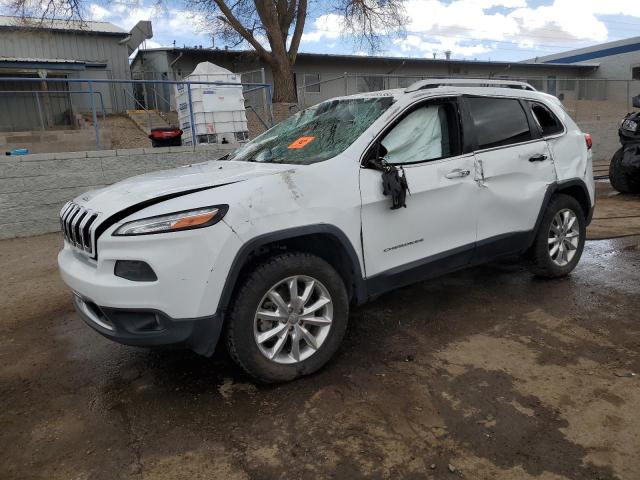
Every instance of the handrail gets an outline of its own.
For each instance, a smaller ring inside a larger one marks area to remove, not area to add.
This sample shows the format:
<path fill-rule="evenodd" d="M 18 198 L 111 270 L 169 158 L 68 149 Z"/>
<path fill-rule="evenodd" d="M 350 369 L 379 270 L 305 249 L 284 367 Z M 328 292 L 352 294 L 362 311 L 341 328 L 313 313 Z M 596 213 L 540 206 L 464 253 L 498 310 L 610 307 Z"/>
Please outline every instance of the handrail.
<path fill-rule="evenodd" d="M 171 108 L 171 104 L 170 100 L 167 99 L 157 91 L 155 84 L 152 84 L 151 87 L 152 88 L 154 93 L 154 97 L 158 97 L 162 100 L 167 104 L 169 108 Z M 157 99 L 156 98 L 155 103 L 156 109 L 160 110 L 159 109 L 157 103 Z"/>
<path fill-rule="evenodd" d="M 143 110 L 147 113 L 148 123 L 148 127 L 150 133 L 152 125 L 151 116 L 151 112 L 138 101 L 133 94 L 132 94 L 125 89 L 123 89 L 125 96 L 130 98 L 134 100 L 135 104 L 137 104 Z M 160 118 L 169 126 L 169 123 L 163 118 L 159 115 L 157 116 Z"/>
<path fill-rule="evenodd" d="M 264 126 L 265 130 L 269 130 L 270 127 L 267 124 L 260 116 L 257 112 L 255 108 L 251 105 L 246 105 L 245 108 L 254 112 L 254 113 L 258 119 L 262 124 Z"/>

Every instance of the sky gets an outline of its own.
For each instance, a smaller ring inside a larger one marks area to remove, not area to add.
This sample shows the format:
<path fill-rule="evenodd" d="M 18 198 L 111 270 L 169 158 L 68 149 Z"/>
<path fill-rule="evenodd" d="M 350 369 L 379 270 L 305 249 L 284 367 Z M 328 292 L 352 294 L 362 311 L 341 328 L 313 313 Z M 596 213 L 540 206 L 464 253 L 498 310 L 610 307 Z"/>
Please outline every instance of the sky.
<path fill-rule="evenodd" d="M 517 61 L 609 41 L 640 35 L 640 0 L 406 0 L 407 24 L 403 35 L 386 37 L 378 54 L 389 56 L 443 58 L 446 51 L 450 51 L 453 58 L 468 59 Z M 153 39 L 146 41 L 146 48 L 176 45 L 212 47 L 212 35 L 202 23 L 198 14 L 188 10 L 179 0 L 164 0 L 158 8 L 158 0 L 94 3 L 89 0 L 86 18 L 95 20 L 108 21 L 128 30 L 139 20 L 152 20 L 154 34 Z M 317 0 L 311 6 L 300 48 L 300 52 L 355 54 L 367 54 L 362 45 L 340 31 L 341 19 L 326 7 L 328 0 Z M 225 47 L 217 41 L 215 46 Z"/>

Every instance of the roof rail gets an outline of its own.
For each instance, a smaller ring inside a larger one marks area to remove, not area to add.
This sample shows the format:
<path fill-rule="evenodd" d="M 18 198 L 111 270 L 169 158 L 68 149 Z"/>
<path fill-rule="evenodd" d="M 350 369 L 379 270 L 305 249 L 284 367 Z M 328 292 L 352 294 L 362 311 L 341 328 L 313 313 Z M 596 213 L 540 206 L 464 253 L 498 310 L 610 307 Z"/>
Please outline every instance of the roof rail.
<path fill-rule="evenodd" d="M 498 80 L 494 79 L 424 79 L 416 82 L 410 85 L 405 91 L 407 93 L 414 92 L 419 90 L 449 86 L 483 87 L 500 87 L 533 91 L 537 91 L 534 87 L 525 82 L 516 81 L 501 79 Z"/>

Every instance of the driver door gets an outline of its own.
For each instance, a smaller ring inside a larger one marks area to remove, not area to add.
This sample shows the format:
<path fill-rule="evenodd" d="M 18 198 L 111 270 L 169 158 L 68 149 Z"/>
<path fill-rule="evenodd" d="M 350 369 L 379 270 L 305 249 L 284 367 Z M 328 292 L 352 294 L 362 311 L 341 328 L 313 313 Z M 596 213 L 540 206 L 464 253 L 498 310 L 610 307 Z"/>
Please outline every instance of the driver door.
<path fill-rule="evenodd" d="M 474 158 L 472 153 L 462 153 L 461 126 L 456 97 L 427 101 L 410 107 L 379 138 L 372 148 L 382 151 L 385 162 L 404 169 L 410 192 L 407 196 L 405 208 L 391 210 L 391 197 L 383 195 L 381 171 L 366 165 L 361 169 L 360 180 L 362 207 L 362 238 L 366 275 L 372 292 L 387 290 L 465 266 L 471 262 L 476 239 L 476 208 L 478 189 L 475 181 Z M 370 158 L 371 151 L 364 158 Z"/>

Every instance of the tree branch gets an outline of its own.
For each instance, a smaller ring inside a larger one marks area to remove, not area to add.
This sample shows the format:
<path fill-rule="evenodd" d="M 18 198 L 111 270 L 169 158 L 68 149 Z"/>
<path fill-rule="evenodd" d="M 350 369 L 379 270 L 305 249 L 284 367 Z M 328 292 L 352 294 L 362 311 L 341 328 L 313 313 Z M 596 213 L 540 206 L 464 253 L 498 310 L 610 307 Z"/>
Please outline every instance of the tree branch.
<path fill-rule="evenodd" d="M 225 17 L 227 23 L 243 37 L 256 51 L 264 60 L 270 63 L 272 62 L 271 56 L 255 38 L 241 23 L 236 17 L 227 5 L 224 0 L 213 0 Z"/>
<path fill-rule="evenodd" d="M 296 58 L 304 28 L 307 12 L 307 0 L 299 0 L 296 19 L 296 24 L 294 32 L 292 36 L 291 42 L 288 53 L 291 64 L 295 63 Z"/>

